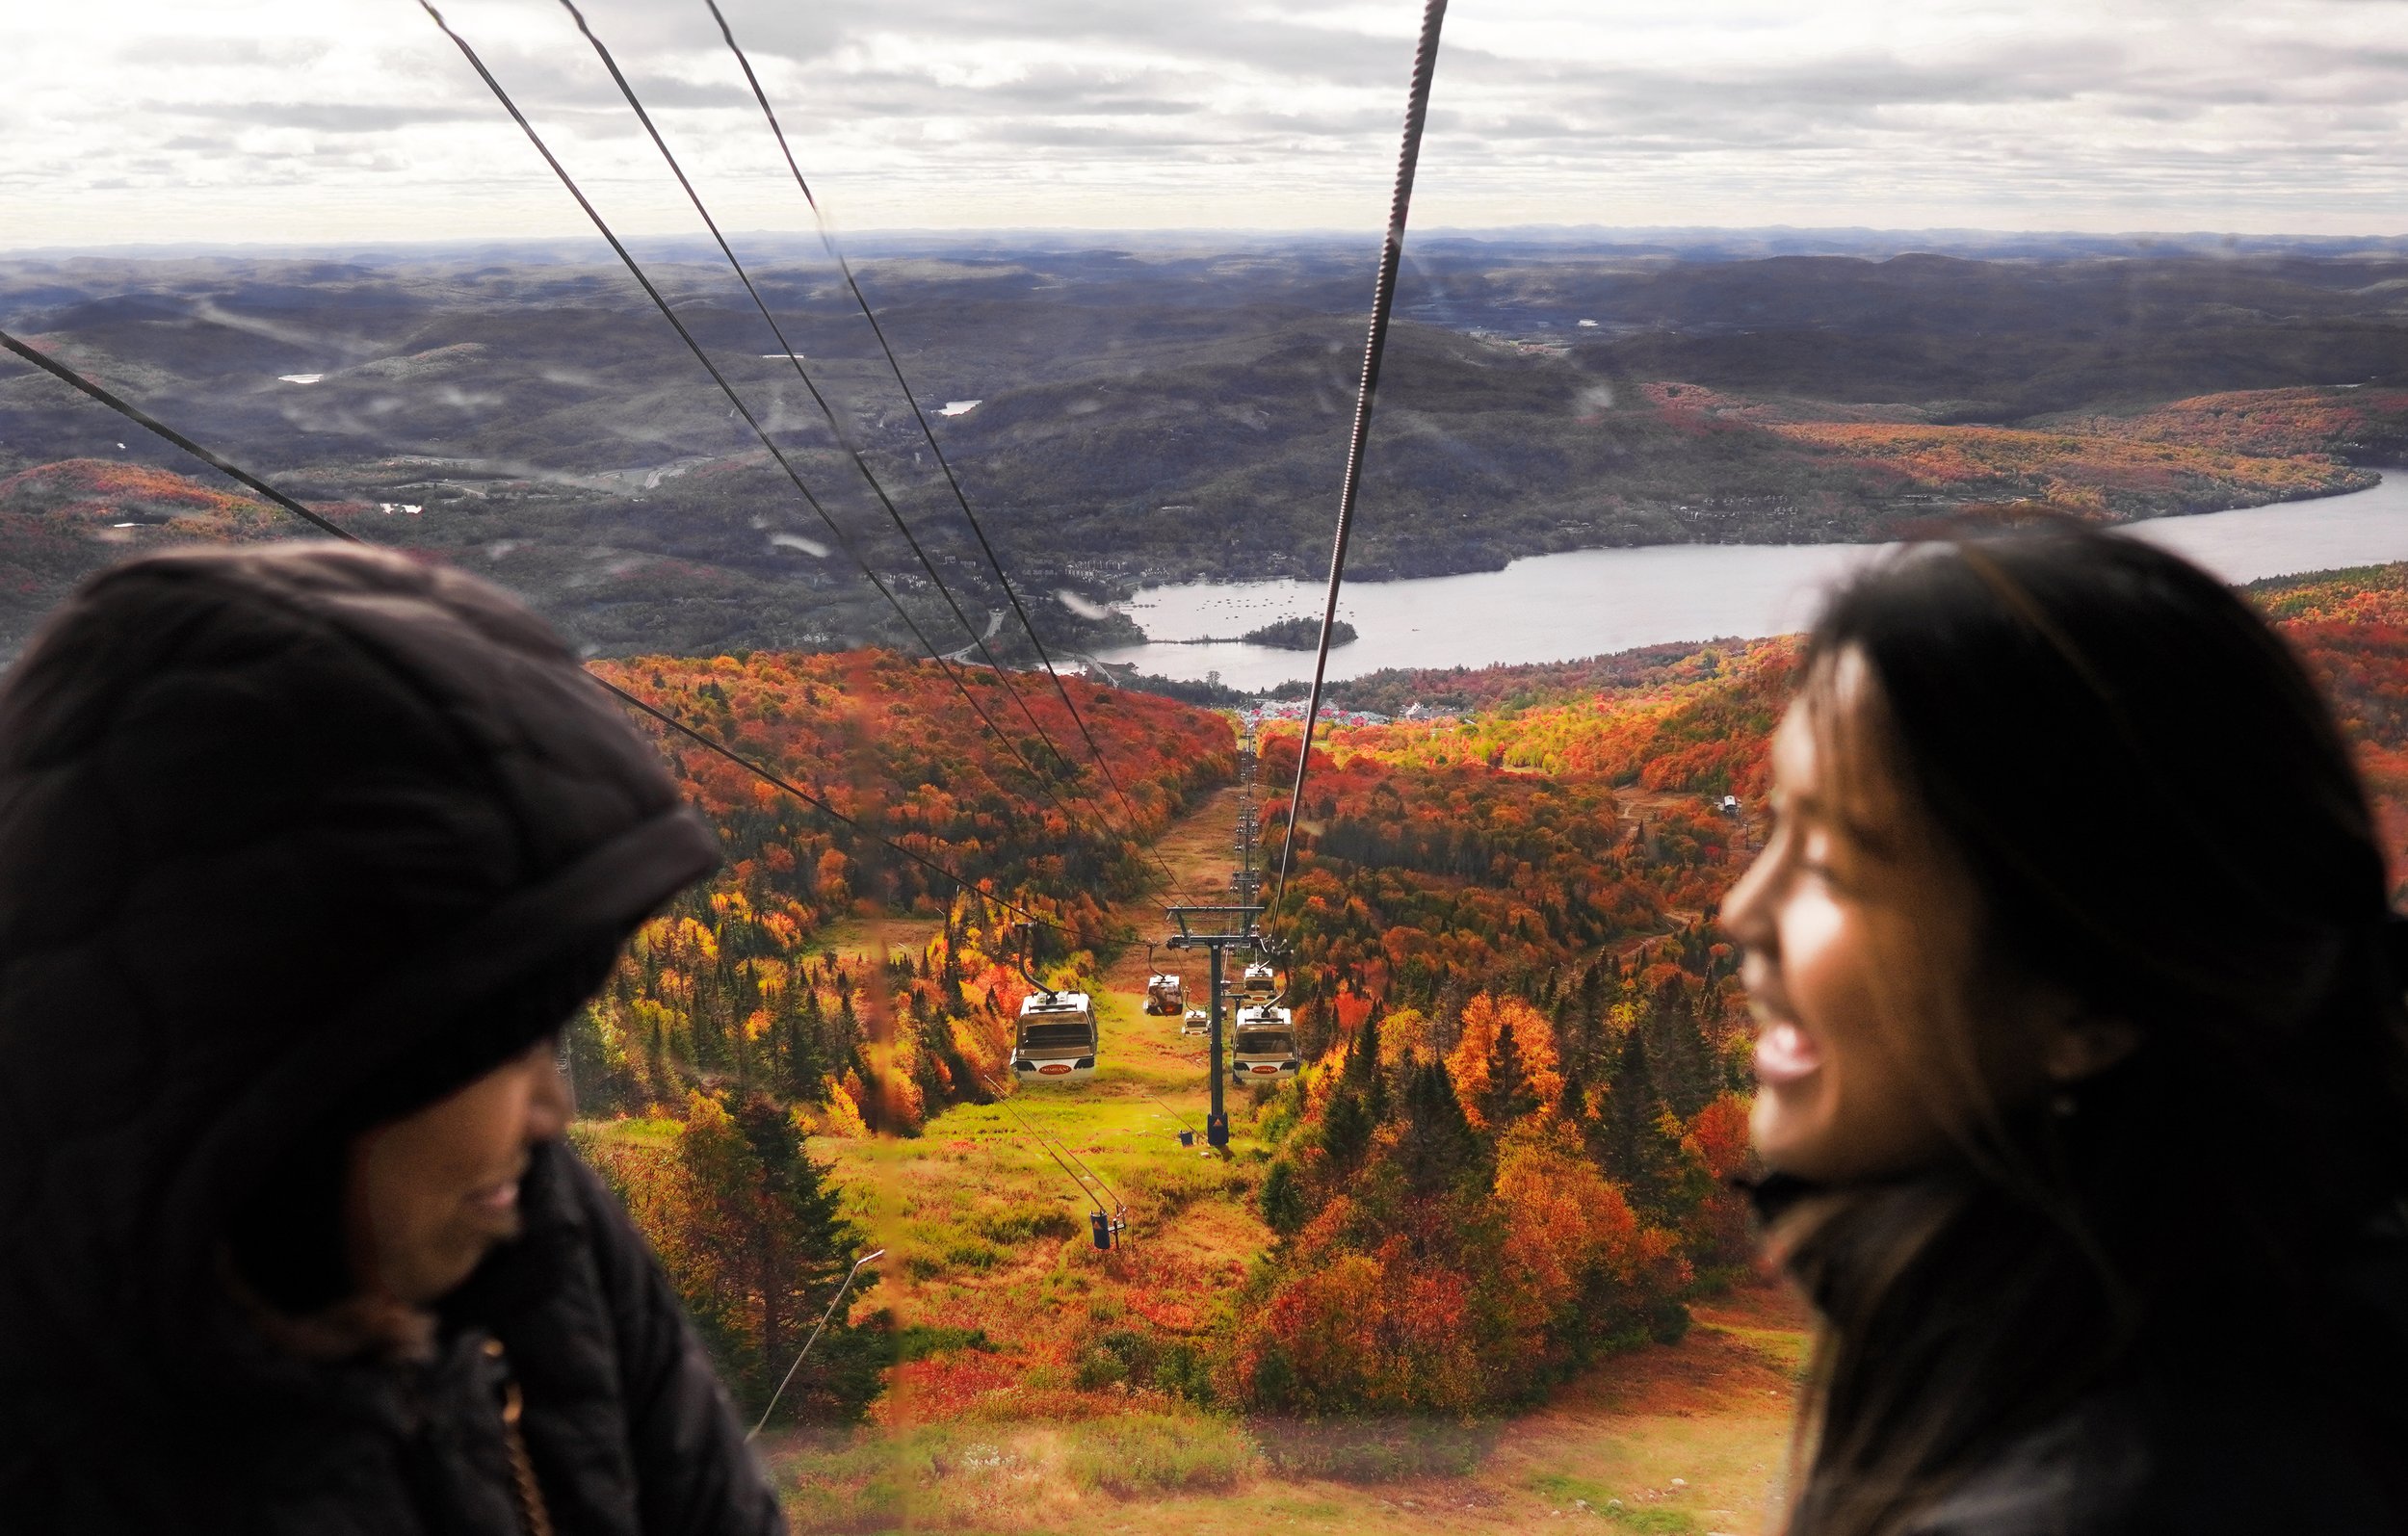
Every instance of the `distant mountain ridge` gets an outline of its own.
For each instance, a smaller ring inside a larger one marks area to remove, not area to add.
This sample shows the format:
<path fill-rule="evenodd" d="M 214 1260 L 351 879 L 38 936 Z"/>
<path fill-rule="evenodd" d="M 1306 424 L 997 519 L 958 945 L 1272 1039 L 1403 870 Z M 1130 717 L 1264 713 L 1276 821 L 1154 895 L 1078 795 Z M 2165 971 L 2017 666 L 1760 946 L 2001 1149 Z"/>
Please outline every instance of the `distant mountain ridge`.
<path fill-rule="evenodd" d="M 1557 549 L 1691 541 L 1810 542 L 1877 538 L 1938 513 L 2046 508 L 2110 522 L 2328 494 L 2367 483 L 2363 466 L 2408 453 L 2408 249 L 2399 243 L 1799 231 L 1533 231 L 1419 238 L 1400 293 L 1348 569 L 1353 580 L 1465 572 Z M 597 652 L 913 643 L 835 544 L 624 275 L 554 242 L 523 261 L 502 247 L 281 258 L 197 255 L 0 259 L 0 319 L 314 504 L 420 506 L 406 539 L 513 583 Z M 861 278 L 927 406 L 981 400 L 935 430 L 1050 647 L 1073 653 L 1135 636 L 1094 608 L 1148 581 L 1321 576 L 1339 488 L 1373 250 L 1360 239 L 1148 236 L 890 236 L 859 242 Z M 767 299 L 976 624 L 1006 603 L 831 267 L 786 235 L 745 240 Z M 966 644 L 727 273 L 669 241 L 645 246 L 655 277 L 772 430 L 832 517 L 944 649 Z M 194 471 L 47 377 L 0 373 L 0 476 L 74 458 Z"/>

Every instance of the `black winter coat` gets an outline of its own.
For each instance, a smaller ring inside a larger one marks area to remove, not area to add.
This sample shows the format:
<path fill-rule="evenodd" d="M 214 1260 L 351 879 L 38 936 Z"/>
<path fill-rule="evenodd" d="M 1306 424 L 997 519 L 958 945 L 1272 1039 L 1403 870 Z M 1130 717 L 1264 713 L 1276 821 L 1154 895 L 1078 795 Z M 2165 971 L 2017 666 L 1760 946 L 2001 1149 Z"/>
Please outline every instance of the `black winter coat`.
<path fill-rule="evenodd" d="M 416 1071 L 457 1020 L 551 956 L 615 940 L 717 860 L 716 840 L 679 800 L 656 755 L 538 620 L 477 580 L 375 552 L 299 545 L 141 560 L 99 578 L 55 617 L 0 689 L 0 1531 L 511 1536 L 523 1527 L 501 1415 L 507 1378 L 523 1399 L 527 1452 L 556 1530 L 576 1533 L 766 1533 L 784 1529 L 775 1501 L 658 1265 L 596 1180 L 563 1147 L 540 1148 L 521 1196 L 527 1228 L 445 1302 L 436 1358 L 425 1365 L 311 1363 L 271 1345 L 227 1280 L 228 1215 L 325 1106 Z"/>

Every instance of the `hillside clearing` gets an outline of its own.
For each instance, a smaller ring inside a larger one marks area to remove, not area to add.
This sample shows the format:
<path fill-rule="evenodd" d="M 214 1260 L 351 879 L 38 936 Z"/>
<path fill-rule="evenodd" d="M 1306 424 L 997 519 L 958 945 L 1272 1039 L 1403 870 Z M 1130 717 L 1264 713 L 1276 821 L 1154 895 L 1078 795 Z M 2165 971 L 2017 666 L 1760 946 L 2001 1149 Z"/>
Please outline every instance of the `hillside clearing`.
<path fill-rule="evenodd" d="M 1215 1536 L 1271 1530 L 1336 1536 L 1563 1527 L 1672 1536 L 1759 1531 L 1783 1460 L 1806 1328 L 1794 1298 L 1773 1286 L 1748 1286 L 1696 1309 L 1697 1324 L 1683 1341 L 1610 1358 L 1533 1411 L 1487 1426 L 1381 1423 L 1333 1431 L 1131 1406 L 1120 1416 L 1063 1422 L 970 1419 L 830 1436 L 793 1432 L 770 1437 L 769 1457 L 799 1534 L 897 1530 L 1017 1533 L 1072 1528 L 1136 1536 L 1167 1528 Z M 1425 1460 L 1381 1475 L 1343 1479 L 1282 1467 L 1371 1448 L 1422 1449 Z"/>

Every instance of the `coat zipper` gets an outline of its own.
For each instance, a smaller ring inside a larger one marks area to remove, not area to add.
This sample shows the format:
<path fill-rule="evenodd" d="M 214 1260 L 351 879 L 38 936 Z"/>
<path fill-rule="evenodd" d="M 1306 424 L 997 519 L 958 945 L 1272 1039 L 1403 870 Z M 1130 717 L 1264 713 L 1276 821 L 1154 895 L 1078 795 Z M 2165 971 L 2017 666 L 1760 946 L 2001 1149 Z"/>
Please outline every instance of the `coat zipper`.
<path fill-rule="evenodd" d="M 519 1384 L 508 1371 L 502 1343 L 490 1338 L 483 1344 L 485 1355 L 503 1367 L 501 1416 L 505 1445 L 511 1471 L 513 1500 L 524 1536 L 556 1536 L 521 1429 L 523 1398 Z"/>

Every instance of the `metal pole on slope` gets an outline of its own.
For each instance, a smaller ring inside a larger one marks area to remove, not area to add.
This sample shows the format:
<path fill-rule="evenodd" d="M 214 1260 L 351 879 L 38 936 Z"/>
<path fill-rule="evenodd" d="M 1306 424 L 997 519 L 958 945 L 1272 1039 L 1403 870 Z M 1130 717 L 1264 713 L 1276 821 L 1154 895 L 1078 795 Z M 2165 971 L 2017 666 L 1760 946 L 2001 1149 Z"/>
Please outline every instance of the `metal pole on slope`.
<path fill-rule="evenodd" d="M 1225 1104 L 1224 1002 L 1224 951 L 1232 948 L 1258 949 L 1261 942 L 1252 925 L 1264 909 L 1256 904 L 1175 907 L 1166 909 L 1180 931 L 1166 942 L 1173 950 L 1203 949 L 1209 950 L 1211 990 L 1210 1105 L 1206 1126 L 1207 1142 L 1216 1149 L 1225 1149 L 1229 1139 L 1229 1122 Z M 1219 932 L 1192 932 L 1192 922 L 1198 919 L 1213 919 Z"/>
<path fill-rule="evenodd" d="M 1208 1146 L 1225 1150 L 1229 1139 L 1228 1119 L 1225 1103 L 1224 1063 L 1224 946 L 1215 945 L 1210 948 L 1210 979 L 1212 991 L 1209 1070 L 1210 1096 L 1206 1129 Z"/>
<path fill-rule="evenodd" d="M 797 1370 L 830 1320 L 836 1308 L 850 1289 L 861 1267 L 884 1256 L 885 1249 L 880 1248 L 863 1256 L 854 1262 L 822 1317 L 781 1380 L 760 1419 L 746 1436 L 747 1443 L 761 1433 Z"/>

